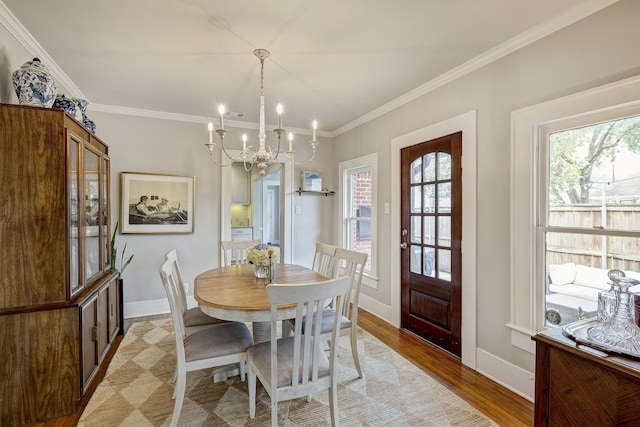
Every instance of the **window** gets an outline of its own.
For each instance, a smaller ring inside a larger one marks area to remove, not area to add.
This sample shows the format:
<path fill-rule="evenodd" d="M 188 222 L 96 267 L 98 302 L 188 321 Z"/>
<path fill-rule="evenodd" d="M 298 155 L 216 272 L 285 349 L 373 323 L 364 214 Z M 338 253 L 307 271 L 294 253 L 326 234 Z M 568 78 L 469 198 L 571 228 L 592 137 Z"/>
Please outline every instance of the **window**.
<path fill-rule="evenodd" d="M 608 287 L 607 271 L 613 268 L 623 270 L 629 277 L 640 271 L 640 138 L 640 116 L 618 118 L 584 126 L 567 128 L 566 124 L 573 125 L 572 121 L 562 121 L 542 128 L 545 143 L 540 148 L 541 162 L 539 206 L 540 210 L 537 246 L 543 248 L 546 284 L 545 291 L 545 325 L 551 328 L 596 315 L 598 293 Z M 588 122 L 592 117 L 585 117 L 581 122 Z"/>
<path fill-rule="evenodd" d="M 559 312 L 567 322 L 567 314 L 577 319 L 597 306 L 597 288 L 586 299 L 582 288 L 580 294 L 562 296 L 554 285 L 563 286 L 562 291 L 576 290 L 574 285 L 586 278 L 606 290 L 607 269 L 620 267 L 630 275 L 640 271 L 637 249 L 640 245 L 640 223 L 635 217 L 640 213 L 640 204 L 634 196 L 640 194 L 640 184 L 636 178 L 639 141 L 628 134 L 635 132 L 640 111 L 640 75 L 631 78 L 512 112 L 511 201 L 511 319 L 509 324 L 513 345 L 534 354 L 535 346 L 530 337 L 545 328 L 562 323 L 549 309 Z M 590 153 L 588 139 L 597 140 L 603 143 Z M 607 132 L 618 135 L 612 139 L 601 139 Z M 588 300 L 594 305 L 584 304 Z"/>
<path fill-rule="evenodd" d="M 342 180 L 342 196 L 341 210 L 343 219 L 341 225 L 342 246 L 348 249 L 366 253 L 368 256 L 364 274 L 370 278 L 375 278 L 376 272 L 376 206 L 377 194 L 376 190 L 377 154 L 370 155 L 340 163 L 340 173 Z M 370 281 L 363 278 L 363 283 L 372 286 Z"/>

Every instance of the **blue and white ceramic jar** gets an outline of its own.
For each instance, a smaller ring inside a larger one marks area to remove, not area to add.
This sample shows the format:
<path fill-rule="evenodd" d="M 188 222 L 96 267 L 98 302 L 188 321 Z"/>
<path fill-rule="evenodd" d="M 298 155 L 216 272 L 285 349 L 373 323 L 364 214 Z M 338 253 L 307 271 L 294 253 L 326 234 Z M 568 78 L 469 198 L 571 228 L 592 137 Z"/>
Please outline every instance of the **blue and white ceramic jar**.
<path fill-rule="evenodd" d="M 74 101 L 76 105 L 76 109 L 80 111 L 82 118 L 83 119 L 79 121 L 85 122 L 84 121 L 86 118 L 86 112 L 88 104 L 88 100 L 78 98 L 74 98 L 73 101 Z"/>
<path fill-rule="evenodd" d="M 65 97 L 65 95 L 57 95 L 53 104 L 53 108 L 59 108 L 63 109 L 78 121 L 82 123 L 84 119 L 82 110 L 78 104 L 75 99 Z"/>
<path fill-rule="evenodd" d="M 83 124 L 86 129 L 91 133 L 95 135 L 96 131 L 96 127 L 95 122 L 91 120 L 85 116 L 83 120 Z"/>
<path fill-rule="evenodd" d="M 56 97 L 57 89 L 57 84 L 46 67 L 41 62 L 37 57 L 32 60 L 27 62 L 12 74 L 12 80 L 20 104 L 47 107 L 51 107 Z"/>

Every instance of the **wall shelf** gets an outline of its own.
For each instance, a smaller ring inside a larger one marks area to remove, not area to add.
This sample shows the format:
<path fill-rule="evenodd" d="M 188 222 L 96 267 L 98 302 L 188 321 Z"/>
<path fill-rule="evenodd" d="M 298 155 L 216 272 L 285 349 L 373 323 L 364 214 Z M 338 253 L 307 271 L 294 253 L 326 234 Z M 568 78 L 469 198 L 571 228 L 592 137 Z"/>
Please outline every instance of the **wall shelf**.
<path fill-rule="evenodd" d="M 305 194 L 318 195 L 331 196 L 335 195 L 335 191 L 325 190 L 319 191 L 303 190 L 299 187 L 297 191 L 299 195 Z"/>

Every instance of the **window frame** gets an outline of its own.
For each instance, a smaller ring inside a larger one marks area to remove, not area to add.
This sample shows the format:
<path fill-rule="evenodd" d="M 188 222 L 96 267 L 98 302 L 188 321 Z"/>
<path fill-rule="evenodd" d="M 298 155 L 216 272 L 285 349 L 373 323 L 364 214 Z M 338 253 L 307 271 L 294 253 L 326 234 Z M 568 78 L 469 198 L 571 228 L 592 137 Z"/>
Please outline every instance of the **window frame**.
<path fill-rule="evenodd" d="M 510 283 L 511 317 L 507 325 L 511 330 L 511 344 L 535 355 L 535 344 L 530 337 L 545 329 L 544 319 L 546 275 L 544 261 L 544 235 L 549 230 L 540 227 L 542 217 L 546 216 L 546 195 L 540 195 L 546 190 L 545 177 L 547 165 L 542 163 L 541 147 L 546 146 L 548 131 L 559 125 L 564 128 L 635 115 L 640 111 L 640 102 L 637 95 L 640 91 L 640 75 L 515 111 L 511 115 L 511 255 Z"/>
<path fill-rule="evenodd" d="M 378 172 L 378 153 L 374 153 L 345 161 L 339 163 L 339 173 L 341 185 L 341 192 L 342 196 L 339 203 L 339 210 L 341 218 L 339 225 L 340 247 L 348 248 L 350 242 L 348 236 L 349 226 L 349 222 L 354 221 L 359 222 L 363 220 L 351 215 L 351 200 L 350 175 L 368 170 L 371 174 L 371 203 L 370 224 L 371 254 L 369 258 L 370 262 L 370 270 L 365 270 L 362 283 L 366 286 L 370 287 L 374 289 L 378 289 L 378 263 L 377 242 L 378 194 L 377 196 L 378 188 L 377 182 Z"/>

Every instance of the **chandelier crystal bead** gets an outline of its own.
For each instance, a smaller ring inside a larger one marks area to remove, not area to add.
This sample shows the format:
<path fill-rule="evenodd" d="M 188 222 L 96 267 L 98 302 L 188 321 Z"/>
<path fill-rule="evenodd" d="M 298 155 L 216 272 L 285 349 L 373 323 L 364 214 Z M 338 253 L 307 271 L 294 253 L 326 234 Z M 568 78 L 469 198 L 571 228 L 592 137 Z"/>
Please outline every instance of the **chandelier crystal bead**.
<path fill-rule="evenodd" d="M 223 167 L 229 166 L 234 162 L 244 162 L 245 170 L 250 171 L 254 165 L 258 168 L 260 175 L 264 176 L 267 168 L 270 164 L 276 161 L 281 151 L 280 149 L 281 137 L 287 132 L 282 126 L 283 105 L 279 103 L 276 108 L 277 118 L 277 126 L 273 131 L 277 136 L 278 142 L 275 151 L 270 147 L 266 145 L 265 116 L 264 103 L 264 60 L 270 56 L 270 52 L 265 49 L 256 49 L 253 53 L 260 61 L 260 110 L 258 139 L 259 145 L 257 151 L 251 146 L 247 146 L 247 135 L 243 134 L 242 139 L 243 143 L 240 155 L 235 158 L 229 155 L 225 146 L 224 139 L 227 132 L 224 128 L 224 117 L 226 110 L 223 104 L 218 106 L 219 120 L 218 129 L 214 129 L 220 141 L 220 160 L 215 159 L 217 145 L 213 138 L 214 125 L 210 121 L 208 125 L 209 135 L 209 142 L 204 145 L 208 148 L 211 160 L 218 166 Z M 312 139 L 309 143 L 312 149 L 311 158 L 305 162 L 296 162 L 293 147 L 294 133 L 288 132 L 288 151 L 282 151 L 289 161 L 297 165 L 307 165 L 314 159 L 318 142 L 316 138 L 317 120 L 312 121 Z M 224 164 L 222 154 L 230 161 Z"/>

